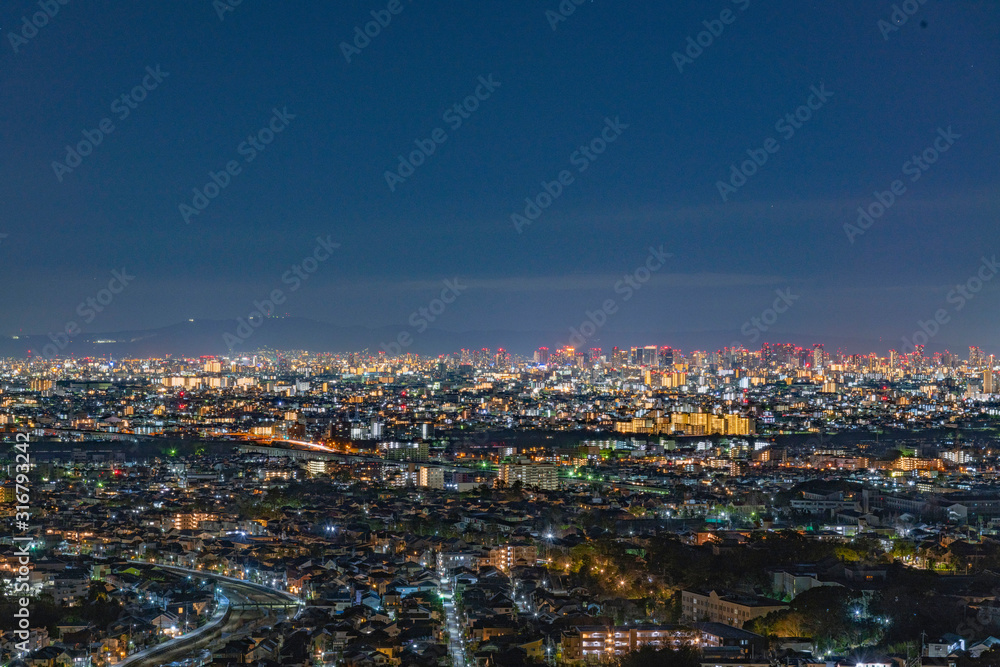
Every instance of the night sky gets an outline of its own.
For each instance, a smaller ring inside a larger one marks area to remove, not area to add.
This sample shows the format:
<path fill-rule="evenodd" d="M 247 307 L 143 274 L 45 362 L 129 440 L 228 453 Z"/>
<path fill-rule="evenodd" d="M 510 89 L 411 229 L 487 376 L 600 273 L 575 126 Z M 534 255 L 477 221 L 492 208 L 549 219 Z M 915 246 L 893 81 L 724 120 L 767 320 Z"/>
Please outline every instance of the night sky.
<path fill-rule="evenodd" d="M 8 0 L 0 11 L 0 88 L 6 101 L 1 115 L 0 334 L 47 333 L 76 320 L 87 333 L 159 327 L 194 318 L 233 319 L 278 288 L 286 298 L 279 312 L 341 325 L 412 327 L 410 315 L 440 297 L 447 278 L 465 286 L 430 326 L 453 331 L 511 329 L 567 332 L 610 299 L 616 308 L 589 343 L 608 347 L 629 333 L 661 345 L 704 336 L 758 345 L 765 340 L 817 341 L 832 338 L 898 342 L 942 309 L 947 316 L 930 347 L 980 345 L 995 352 L 1000 279 L 981 266 L 1000 252 L 1000 2 L 924 0 L 893 4 L 879 1 L 727 0 L 656 3 L 581 2 L 534 1 L 244 2 L 223 12 L 223 0 L 118 3 L 69 0 L 38 30 L 24 26 L 40 9 L 38 2 Z M 123 269 L 135 278 L 88 322 L 77 309 Z M 762 336 L 747 324 L 773 306 L 777 289 L 795 297 Z M 291 267 L 314 255 L 318 238 L 335 247 L 295 289 Z M 104 118 L 114 129 L 70 170 L 66 149 L 96 135 Z M 386 178 L 417 143 L 435 148 L 406 178 Z M 527 225 L 516 222 L 531 198 L 549 203 L 542 182 L 559 195 Z M 865 229 L 848 227 L 878 198 L 892 203 Z M 195 190 L 213 181 L 229 183 L 195 215 Z M 983 286 L 959 307 L 953 289 L 979 274 Z M 388 24 L 355 47 L 356 29 L 388 16 Z M 650 276 L 625 298 L 624 275 Z M 646 275 L 651 249 L 672 255 Z M 731 168 L 755 157 L 764 164 L 749 164 L 732 186 Z M 933 164 L 906 163 L 935 145 Z M 781 119 L 808 103 L 794 127 Z"/>

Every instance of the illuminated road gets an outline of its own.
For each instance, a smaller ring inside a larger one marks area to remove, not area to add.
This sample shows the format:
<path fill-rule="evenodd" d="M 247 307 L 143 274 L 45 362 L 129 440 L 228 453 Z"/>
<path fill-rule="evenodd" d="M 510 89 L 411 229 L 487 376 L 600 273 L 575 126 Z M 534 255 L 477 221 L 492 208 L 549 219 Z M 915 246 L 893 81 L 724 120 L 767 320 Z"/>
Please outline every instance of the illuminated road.
<path fill-rule="evenodd" d="M 205 646 L 224 632 L 226 627 L 232 624 L 234 614 L 229 599 L 223 595 L 218 609 L 205 626 L 167 642 L 143 650 L 128 657 L 118 664 L 121 667 L 157 665 L 172 661 L 177 654 L 189 655 L 198 650 L 199 646 Z"/>
<path fill-rule="evenodd" d="M 157 564 L 156 567 L 183 575 L 216 581 L 224 602 L 205 626 L 167 642 L 132 655 L 119 663 L 119 667 L 150 667 L 193 658 L 209 649 L 217 640 L 248 628 L 255 622 L 270 615 L 273 609 L 276 620 L 287 613 L 289 608 L 296 608 L 301 604 L 293 595 L 263 586 L 220 575 L 184 568 Z M 137 564 L 150 565 L 142 561 L 131 561 Z"/>
<path fill-rule="evenodd" d="M 443 601 L 445 613 L 445 624 L 449 639 L 449 650 L 453 659 L 453 667 L 466 667 L 464 639 L 458 606 L 456 604 L 450 578 L 442 575 L 439 585 L 439 591 Z"/>

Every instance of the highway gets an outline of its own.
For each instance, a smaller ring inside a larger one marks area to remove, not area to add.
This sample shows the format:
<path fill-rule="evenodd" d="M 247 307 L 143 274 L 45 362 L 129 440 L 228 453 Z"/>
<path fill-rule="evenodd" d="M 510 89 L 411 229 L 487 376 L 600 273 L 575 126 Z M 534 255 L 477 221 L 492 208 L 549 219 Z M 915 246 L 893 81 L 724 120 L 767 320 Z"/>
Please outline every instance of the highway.
<path fill-rule="evenodd" d="M 204 580 L 211 579 L 217 582 L 222 603 L 207 624 L 196 630 L 130 656 L 120 663 L 118 667 L 152 667 L 178 661 L 187 661 L 200 655 L 207 656 L 214 644 L 237 633 L 251 629 L 258 622 L 273 615 L 276 620 L 293 608 L 297 610 L 301 604 L 293 595 L 257 584 L 207 572 L 159 564 L 155 566 L 171 572 Z M 131 561 L 136 564 L 152 565 L 143 561 Z M 189 664 L 195 665 L 201 662 L 192 660 Z"/>

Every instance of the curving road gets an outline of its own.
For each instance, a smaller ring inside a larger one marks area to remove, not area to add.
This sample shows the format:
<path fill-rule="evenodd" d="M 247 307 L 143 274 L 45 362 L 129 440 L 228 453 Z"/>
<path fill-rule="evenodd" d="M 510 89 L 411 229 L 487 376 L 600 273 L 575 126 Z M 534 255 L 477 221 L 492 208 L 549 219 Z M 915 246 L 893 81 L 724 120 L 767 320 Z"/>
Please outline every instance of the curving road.
<path fill-rule="evenodd" d="M 209 648 L 217 640 L 247 627 L 248 623 L 260 619 L 265 615 L 257 605 L 267 605 L 267 614 L 272 608 L 280 610 L 285 605 L 299 607 L 302 603 L 291 594 L 230 577 L 180 567 L 147 563 L 143 561 L 130 561 L 136 564 L 157 567 L 180 574 L 215 580 L 222 591 L 222 602 L 207 624 L 196 630 L 132 655 L 118 663 L 119 667 L 152 667 L 191 657 Z"/>

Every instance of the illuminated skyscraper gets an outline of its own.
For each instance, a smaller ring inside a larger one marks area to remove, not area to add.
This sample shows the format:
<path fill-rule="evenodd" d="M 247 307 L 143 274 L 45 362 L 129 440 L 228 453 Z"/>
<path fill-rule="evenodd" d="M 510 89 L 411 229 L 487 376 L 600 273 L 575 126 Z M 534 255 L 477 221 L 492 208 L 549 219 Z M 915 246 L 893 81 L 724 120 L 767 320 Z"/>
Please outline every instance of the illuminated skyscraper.
<path fill-rule="evenodd" d="M 814 368 L 821 368 L 824 366 L 825 358 L 824 347 L 822 343 L 813 344 L 812 355 L 812 364 Z"/>

